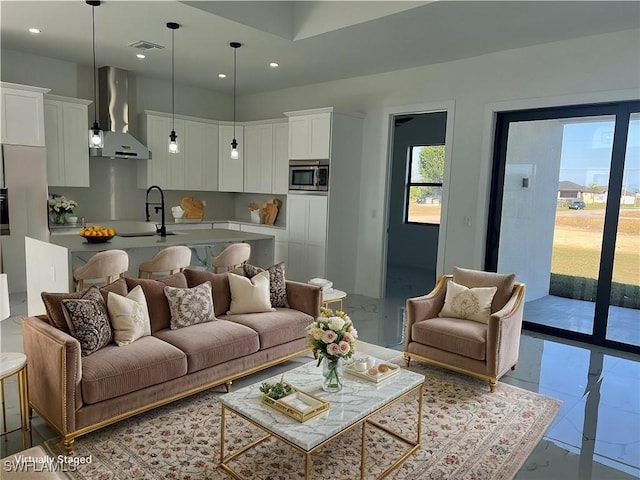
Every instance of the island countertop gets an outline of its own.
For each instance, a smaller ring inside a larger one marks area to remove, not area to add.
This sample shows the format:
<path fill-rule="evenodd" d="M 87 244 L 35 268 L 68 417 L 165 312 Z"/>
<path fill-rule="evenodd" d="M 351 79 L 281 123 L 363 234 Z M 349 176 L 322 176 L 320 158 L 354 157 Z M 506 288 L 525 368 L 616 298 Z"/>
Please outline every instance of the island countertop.
<path fill-rule="evenodd" d="M 233 242 L 246 242 L 273 239 L 273 236 L 225 229 L 208 229 L 204 230 L 195 230 L 175 231 L 163 238 L 158 235 L 133 237 L 121 237 L 117 235 L 112 239 L 104 243 L 88 243 L 86 239 L 78 235 L 50 235 L 50 243 L 67 248 L 71 252 L 94 252 L 111 249 L 125 249 L 164 247 L 178 245 L 194 246 L 219 244 Z"/>

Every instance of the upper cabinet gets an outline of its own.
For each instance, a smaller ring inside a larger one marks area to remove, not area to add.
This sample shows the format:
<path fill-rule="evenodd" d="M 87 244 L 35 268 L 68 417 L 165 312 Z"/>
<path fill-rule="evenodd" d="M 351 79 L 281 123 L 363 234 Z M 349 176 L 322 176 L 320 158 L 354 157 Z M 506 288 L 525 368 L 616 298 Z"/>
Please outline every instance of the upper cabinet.
<path fill-rule="evenodd" d="M 45 146 L 44 113 L 44 106 L 43 95 L 50 89 L 0 82 L 1 107 L 0 123 L 1 129 L 1 143 L 6 144 L 34 146 Z"/>
<path fill-rule="evenodd" d="M 47 95 L 44 101 L 44 117 L 45 139 L 47 151 L 47 180 L 49 185 L 54 186 L 87 187 L 90 185 L 89 177 L 88 116 L 88 105 L 92 102 L 87 100 Z"/>
<path fill-rule="evenodd" d="M 331 150 L 331 124 L 332 108 L 319 109 L 294 112 L 284 112 L 289 118 L 289 159 L 329 159 Z"/>
<path fill-rule="evenodd" d="M 220 191 L 235 192 L 244 192 L 244 126 L 235 125 L 219 125 L 219 174 L 218 178 Z M 231 149 L 231 143 L 234 137 L 234 128 L 235 130 L 235 137 L 238 143 L 238 149 L 239 157 L 233 160 L 230 155 Z"/>
<path fill-rule="evenodd" d="M 244 130 L 244 191 L 253 193 L 288 194 L 288 123 L 280 122 L 278 123 L 260 123 L 245 125 Z"/>
<path fill-rule="evenodd" d="M 175 122 L 171 115 L 147 111 L 143 117 L 142 126 L 143 139 L 151 152 L 151 158 L 147 160 L 140 160 L 138 164 L 138 187 L 147 188 L 152 185 L 157 185 L 166 190 L 181 190 L 214 191 L 218 190 L 218 126 L 215 122 L 176 115 Z M 176 132 L 180 152 L 173 154 L 168 153 L 169 135 L 172 130 Z"/>

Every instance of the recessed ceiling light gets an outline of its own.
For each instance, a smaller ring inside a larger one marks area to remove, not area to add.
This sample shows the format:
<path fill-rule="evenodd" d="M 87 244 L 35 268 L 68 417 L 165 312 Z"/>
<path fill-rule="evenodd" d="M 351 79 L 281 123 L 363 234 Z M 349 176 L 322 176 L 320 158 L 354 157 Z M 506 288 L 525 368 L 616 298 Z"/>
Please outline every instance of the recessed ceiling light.
<path fill-rule="evenodd" d="M 29 33 L 36 34 L 42 33 L 41 32 L 41 30 L 33 27 L 28 29 Z"/>
<path fill-rule="evenodd" d="M 223 73 L 219 73 L 218 76 L 218 77 L 222 79 L 222 78 L 226 78 L 227 76 L 227 75 Z"/>
<path fill-rule="evenodd" d="M 273 68 L 275 68 L 279 67 L 279 64 L 276 62 L 270 62 L 269 66 Z"/>
<path fill-rule="evenodd" d="M 141 53 L 137 53 L 139 54 L 136 54 L 136 57 L 140 59 L 143 59 L 147 57 L 143 54 Z"/>

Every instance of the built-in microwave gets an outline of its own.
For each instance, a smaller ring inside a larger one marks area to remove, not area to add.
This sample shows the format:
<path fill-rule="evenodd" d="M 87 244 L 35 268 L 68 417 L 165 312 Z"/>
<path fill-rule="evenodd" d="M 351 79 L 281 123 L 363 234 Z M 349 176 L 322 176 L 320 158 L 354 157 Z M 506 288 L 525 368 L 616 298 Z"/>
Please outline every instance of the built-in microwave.
<path fill-rule="evenodd" d="M 329 183 L 329 164 L 316 160 L 290 160 L 289 167 L 289 191 L 312 191 L 327 192 Z"/>

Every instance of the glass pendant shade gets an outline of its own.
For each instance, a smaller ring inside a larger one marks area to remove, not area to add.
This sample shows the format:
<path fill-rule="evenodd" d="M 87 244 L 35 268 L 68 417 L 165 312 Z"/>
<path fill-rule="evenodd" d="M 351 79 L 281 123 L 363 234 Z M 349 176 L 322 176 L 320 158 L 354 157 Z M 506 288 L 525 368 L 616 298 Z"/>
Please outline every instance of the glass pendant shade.
<path fill-rule="evenodd" d="M 177 141 L 177 136 L 174 130 L 172 130 L 169 136 L 169 142 L 168 149 L 169 153 L 174 154 L 179 153 L 179 145 Z"/>
<path fill-rule="evenodd" d="M 234 138 L 231 143 L 231 159 L 239 159 L 238 144 L 235 138 Z"/>
<path fill-rule="evenodd" d="M 89 148 L 104 148 L 104 133 L 98 126 L 97 122 L 94 123 L 89 131 Z"/>

